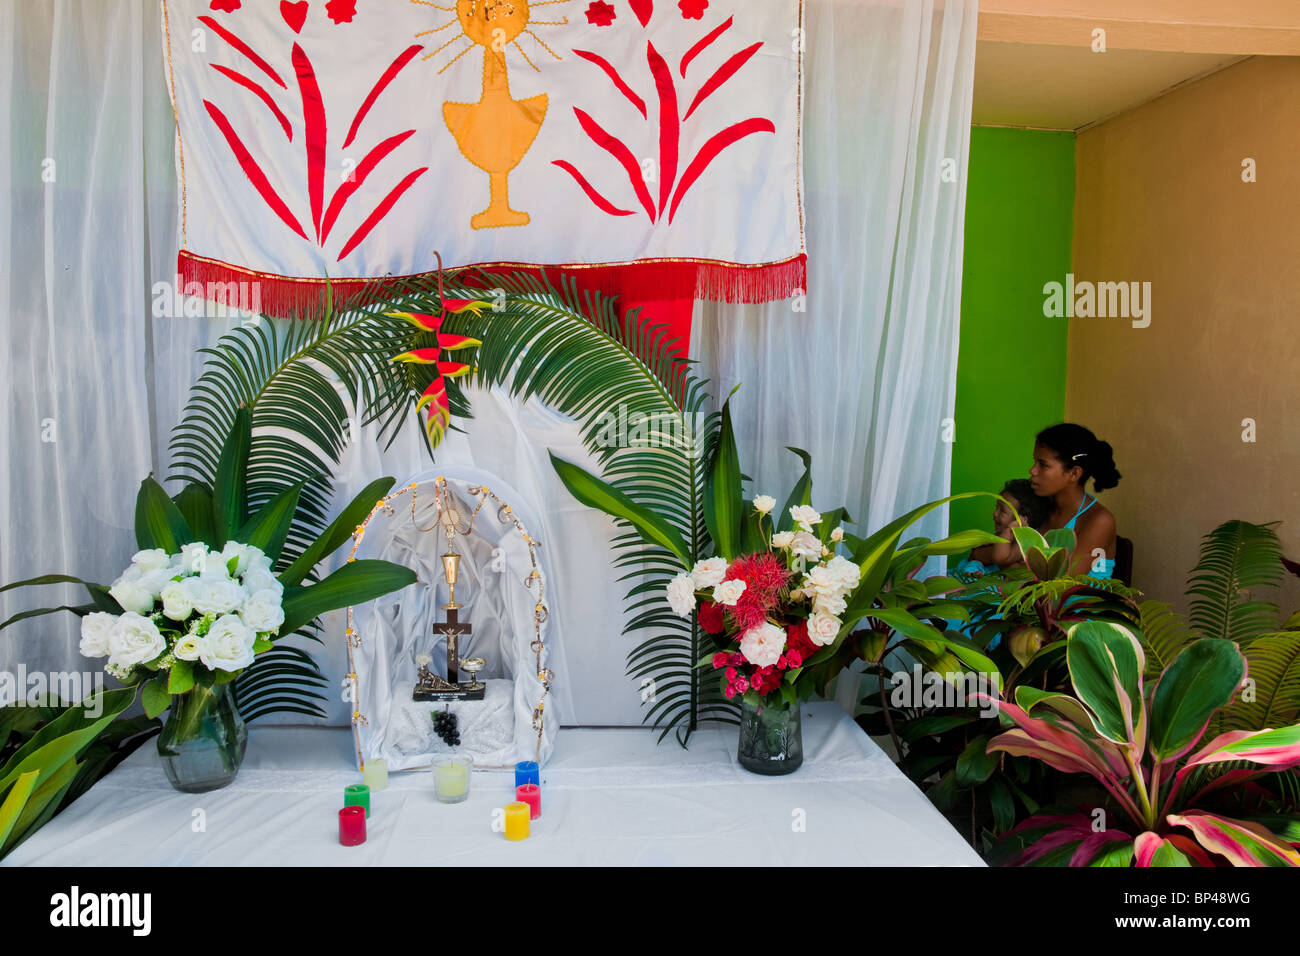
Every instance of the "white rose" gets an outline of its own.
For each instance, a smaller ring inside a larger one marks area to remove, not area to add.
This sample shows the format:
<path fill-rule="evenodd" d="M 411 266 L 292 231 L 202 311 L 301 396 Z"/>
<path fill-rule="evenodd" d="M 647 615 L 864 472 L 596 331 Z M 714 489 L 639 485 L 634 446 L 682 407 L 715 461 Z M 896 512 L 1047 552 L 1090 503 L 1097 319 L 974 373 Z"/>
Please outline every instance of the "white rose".
<path fill-rule="evenodd" d="M 153 660 L 166 650 L 166 641 L 153 621 L 137 613 L 128 611 L 118 619 L 109 637 L 110 664 L 117 668 L 127 668 Z"/>
<path fill-rule="evenodd" d="M 186 574 L 193 575 L 201 574 L 205 567 L 205 560 L 208 553 L 208 546 L 200 541 L 182 546 L 179 564 L 184 569 Z"/>
<path fill-rule="evenodd" d="M 840 629 L 841 623 L 837 618 L 819 613 L 815 613 L 807 620 L 807 629 L 809 640 L 819 646 L 826 646 L 832 644 Z"/>
<path fill-rule="evenodd" d="M 823 516 L 809 505 L 797 505 L 790 509 L 791 516 L 801 530 L 811 532 L 813 526 L 821 522 Z"/>
<path fill-rule="evenodd" d="M 712 557 L 698 562 L 690 572 L 696 589 L 702 590 L 714 587 L 722 582 L 728 568 L 728 563 L 723 557 Z"/>
<path fill-rule="evenodd" d="M 270 572 L 272 567 L 272 563 L 269 557 L 254 546 L 248 546 L 251 556 L 249 562 L 249 569 Z"/>
<path fill-rule="evenodd" d="M 667 599 L 674 613 L 683 618 L 688 617 L 696 605 L 694 582 L 690 575 L 682 573 L 676 576 L 667 586 Z"/>
<path fill-rule="evenodd" d="M 785 647 L 785 630 L 765 621 L 744 633 L 740 642 L 740 650 L 747 661 L 758 667 L 775 666 Z"/>
<path fill-rule="evenodd" d="M 251 594 L 263 591 L 273 591 L 279 598 L 283 593 L 283 586 L 269 569 L 254 566 L 242 575 L 241 582 L 245 589 Z"/>
<path fill-rule="evenodd" d="M 145 572 L 137 583 L 141 587 L 149 592 L 152 598 L 156 600 L 160 595 L 162 591 L 176 574 L 170 567 L 166 567 Z"/>
<path fill-rule="evenodd" d="M 117 616 L 104 612 L 94 612 L 83 617 L 81 627 L 80 653 L 85 657 L 98 658 L 107 656 L 111 653 L 110 642 L 111 634 L 117 622 Z"/>
<path fill-rule="evenodd" d="M 201 577 L 213 580 L 229 579 L 230 575 L 228 563 L 230 559 L 217 552 L 209 552 L 202 557 L 201 565 L 198 572 Z"/>
<path fill-rule="evenodd" d="M 712 596 L 715 603 L 727 606 L 735 606 L 747 586 L 744 580 L 734 580 L 723 581 L 714 587 Z"/>
<path fill-rule="evenodd" d="M 225 546 L 222 553 L 222 558 L 228 563 L 232 557 L 237 559 L 234 575 L 239 577 L 252 567 L 260 566 L 264 561 L 269 568 L 269 561 L 261 550 L 255 546 L 229 541 Z"/>
<path fill-rule="evenodd" d="M 845 612 L 847 605 L 845 598 L 839 594 L 819 595 L 814 600 L 813 608 L 815 613 L 832 616 L 838 618 Z"/>
<path fill-rule="evenodd" d="M 160 596 L 163 604 L 163 615 L 174 621 L 183 621 L 190 617 L 194 610 L 190 595 L 190 590 L 183 581 L 170 581 L 162 588 Z"/>
<path fill-rule="evenodd" d="M 790 531 L 784 531 L 773 534 L 772 541 L 772 546 L 779 549 L 784 549 L 789 547 L 793 541 L 794 537 L 794 533 Z"/>
<path fill-rule="evenodd" d="M 858 586 L 861 576 L 861 567 L 856 563 L 841 556 L 837 555 L 824 565 L 839 583 L 841 590 L 849 592 Z"/>
<path fill-rule="evenodd" d="M 138 551 L 132 558 L 132 564 L 140 568 L 143 573 L 169 568 L 171 564 L 171 557 L 161 548 Z"/>
<path fill-rule="evenodd" d="M 203 639 L 190 632 L 178 640 L 173 647 L 172 652 L 177 659 L 188 661 L 193 661 L 199 659 L 202 648 Z"/>
<path fill-rule="evenodd" d="M 822 546 L 820 540 L 810 533 L 805 531 L 801 531 L 795 534 L 790 547 L 794 555 L 807 558 L 817 558 L 821 557 Z"/>
<path fill-rule="evenodd" d="M 184 582 L 194 609 L 201 614 L 227 614 L 241 607 L 246 597 L 246 592 L 237 582 L 227 579 L 203 578 L 191 578 Z"/>
<path fill-rule="evenodd" d="M 831 595 L 839 593 L 841 589 L 841 582 L 834 572 L 824 565 L 817 565 L 810 570 L 801 583 L 802 589 L 806 592 L 812 591 L 819 595 Z"/>
<path fill-rule="evenodd" d="M 776 505 L 776 501 L 773 497 L 765 495 L 758 495 L 753 500 L 753 504 L 757 512 L 765 515 L 770 513 Z"/>
<path fill-rule="evenodd" d="M 253 593 L 244 604 L 240 612 L 240 616 L 244 623 L 255 632 L 260 633 L 278 631 L 285 621 L 279 593 L 269 590 Z"/>
<path fill-rule="evenodd" d="M 125 611 L 134 613 L 138 615 L 151 613 L 154 608 L 154 596 L 149 589 L 141 584 L 138 580 L 132 581 L 121 579 L 109 589 L 109 593 Z"/>
<path fill-rule="evenodd" d="M 201 641 L 199 658 L 204 665 L 213 670 L 238 671 L 252 663 L 255 656 L 252 647 L 256 636 L 236 615 L 228 614 L 217 619 Z"/>

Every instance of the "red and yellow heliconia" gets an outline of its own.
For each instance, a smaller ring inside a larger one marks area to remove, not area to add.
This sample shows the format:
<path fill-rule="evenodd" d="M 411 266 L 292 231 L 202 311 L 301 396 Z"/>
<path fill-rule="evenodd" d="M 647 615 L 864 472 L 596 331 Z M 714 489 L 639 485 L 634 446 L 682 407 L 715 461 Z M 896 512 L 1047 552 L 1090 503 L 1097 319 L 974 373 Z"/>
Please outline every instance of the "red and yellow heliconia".
<path fill-rule="evenodd" d="M 441 332 L 441 327 L 446 315 L 468 312 L 478 315 L 490 304 L 484 301 L 467 299 L 440 299 L 442 311 L 439 315 L 404 312 L 391 312 L 386 315 L 404 319 L 423 331 L 435 334 L 437 346 L 415 349 L 396 356 L 390 361 L 397 361 L 435 365 L 438 373 L 417 404 L 417 409 L 427 409 L 426 430 L 432 447 L 438 447 L 450 423 L 450 407 L 446 387 L 446 380 L 463 376 L 472 370 L 468 364 L 441 361 L 441 351 L 449 352 L 481 345 L 481 341 L 467 336 Z"/>

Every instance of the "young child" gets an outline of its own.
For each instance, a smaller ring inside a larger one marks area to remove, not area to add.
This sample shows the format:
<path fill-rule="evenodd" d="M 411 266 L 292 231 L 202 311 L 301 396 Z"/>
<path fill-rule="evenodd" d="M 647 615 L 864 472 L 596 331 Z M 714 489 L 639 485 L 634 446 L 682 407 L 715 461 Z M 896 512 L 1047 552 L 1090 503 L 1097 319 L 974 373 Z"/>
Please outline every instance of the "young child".
<path fill-rule="evenodd" d="M 993 515 L 994 533 L 1004 539 L 1004 543 L 985 545 L 974 548 L 969 557 L 956 569 L 961 573 L 982 575 L 1023 564 L 1023 559 L 1011 529 L 1017 525 L 1039 529 L 1047 519 L 1052 503 L 1051 499 L 1037 495 L 1028 479 L 1013 479 L 1005 482 L 1000 495 L 1012 503 L 1019 516 L 1019 522 L 1013 513 L 1002 501 L 998 501 Z"/>

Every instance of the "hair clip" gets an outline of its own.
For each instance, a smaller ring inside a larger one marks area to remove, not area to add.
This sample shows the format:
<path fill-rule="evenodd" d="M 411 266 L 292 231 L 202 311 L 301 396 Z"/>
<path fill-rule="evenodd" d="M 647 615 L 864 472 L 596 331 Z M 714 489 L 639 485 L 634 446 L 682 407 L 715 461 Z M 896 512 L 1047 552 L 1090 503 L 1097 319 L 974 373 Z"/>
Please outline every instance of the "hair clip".
<path fill-rule="evenodd" d="M 1073 455 L 1071 460 L 1076 460 L 1081 457 L 1086 457 L 1086 453 L 1079 453 L 1074 455 Z"/>

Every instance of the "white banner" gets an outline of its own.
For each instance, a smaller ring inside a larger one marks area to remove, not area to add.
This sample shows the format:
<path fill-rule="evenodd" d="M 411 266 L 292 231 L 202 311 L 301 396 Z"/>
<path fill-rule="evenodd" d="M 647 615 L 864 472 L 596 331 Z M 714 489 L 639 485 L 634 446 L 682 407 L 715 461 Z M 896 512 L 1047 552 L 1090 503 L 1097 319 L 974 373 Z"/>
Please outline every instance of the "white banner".
<path fill-rule="evenodd" d="M 181 272 L 198 280 L 261 278 L 263 303 L 286 289 L 312 288 L 321 280 L 411 275 L 434 270 L 436 249 L 447 266 L 512 264 L 632 267 L 665 278 L 690 268 L 701 296 L 751 302 L 782 297 L 803 286 L 801 140 L 802 0 L 297 0 L 162 0 L 167 76 L 175 109 L 182 226 Z"/>

